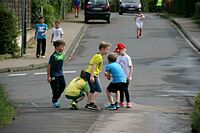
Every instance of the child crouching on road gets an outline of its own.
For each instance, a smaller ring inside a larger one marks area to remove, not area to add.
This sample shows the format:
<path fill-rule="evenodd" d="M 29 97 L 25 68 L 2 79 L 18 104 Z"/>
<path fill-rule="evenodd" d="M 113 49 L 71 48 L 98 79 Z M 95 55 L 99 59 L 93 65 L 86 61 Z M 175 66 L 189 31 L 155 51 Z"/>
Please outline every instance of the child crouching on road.
<path fill-rule="evenodd" d="M 117 55 L 114 53 L 110 53 L 108 56 L 108 60 L 109 64 L 106 67 L 106 71 L 105 75 L 109 81 L 112 77 L 112 80 L 110 84 L 108 86 L 106 91 L 108 99 L 110 103 L 110 105 L 106 107 L 106 109 L 115 110 L 119 108 L 120 107 L 119 105 L 120 89 L 124 89 L 126 81 L 126 78 L 123 70 L 120 65 L 116 62 L 117 58 Z M 115 101 L 114 103 L 113 98 L 111 94 L 111 93 L 115 93 Z"/>
<path fill-rule="evenodd" d="M 68 87 L 65 88 L 65 95 L 67 99 L 72 99 L 71 105 L 70 109 L 77 110 L 78 110 L 78 108 L 77 103 L 84 99 L 86 94 L 88 98 L 88 95 L 90 88 L 88 83 L 86 79 L 85 71 L 83 70 L 82 69 L 80 76 L 81 77 L 77 77 L 72 80 L 68 86 Z"/>
<path fill-rule="evenodd" d="M 49 62 L 47 68 L 47 80 L 50 84 L 51 85 L 52 93 L 53 94 L 52 99 L 53 107 L 58 108 L 62 107 L 61 106 L 59 102 L 59 99 L 66 86 L 64 77 L 62 67 L 63 67 L 63 63 L 65 58 L 63 51 L 64 50 L 65 42 L 61 40 L 59 40 L 54 43 L 55 51 L 50 57 Z"/>

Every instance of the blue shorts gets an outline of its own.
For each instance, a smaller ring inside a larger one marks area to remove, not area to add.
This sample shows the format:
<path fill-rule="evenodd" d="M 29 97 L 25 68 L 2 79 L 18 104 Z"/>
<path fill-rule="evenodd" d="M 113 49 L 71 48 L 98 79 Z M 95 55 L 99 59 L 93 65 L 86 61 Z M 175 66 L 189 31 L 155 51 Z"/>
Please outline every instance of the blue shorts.
<path fill-rule="evenodd" d="M 95 80 L 94 83 L 91 83 L 90 80 L 90 73 L 86 72 L 85 71 L 86 75 L 86 78 L 89 84 L 90 88 L 90 93 L 99 92 L 100 93 L 102 91 L 99 78 L 95 76 L 94 75 Z"/>

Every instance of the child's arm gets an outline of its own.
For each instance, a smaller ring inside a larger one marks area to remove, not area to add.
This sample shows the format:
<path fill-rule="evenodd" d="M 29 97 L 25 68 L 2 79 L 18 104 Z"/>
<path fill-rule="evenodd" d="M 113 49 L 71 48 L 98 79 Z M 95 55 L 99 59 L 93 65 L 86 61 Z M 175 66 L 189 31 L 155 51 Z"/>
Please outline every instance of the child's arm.
<path fill-rule="evenodd" d="M 38 29 L 36 24 L 36 28 L 34 38 L 35 40 L 37 37 L 37 35 Z"/>
<path fill-rule="evenodd" d="M 110 80 L 112 76 L 109 72 L 105 72 L 105 77 L 109 80 Z"/>
<path fill-rule="evenodd" d="M 52 44 L 53 40 L 54 34 L 52 32 L 51 41 Z"/>
<path fill-rule="evenodd" d="M 130 67 L 129 65 L 129 69 L 128 78 L 127 76 L 128 80 L 132 80 L 133 67 L 132 64 Z"/>
<path fill-rule="evenodd" d="M 50 84 L 51 80 L 50 73 L 51 66 L 52 65 L 48 64 L 47 69 L 47 80 Z"/>
<path fill-rule="evenodd" d="M 95 62 L 92 66 L 90 74 L 90 82 L 93 83 L 94 83 L 95 79 L 94 78 L 94 72 L 96 68 L 97 64 Z"/>

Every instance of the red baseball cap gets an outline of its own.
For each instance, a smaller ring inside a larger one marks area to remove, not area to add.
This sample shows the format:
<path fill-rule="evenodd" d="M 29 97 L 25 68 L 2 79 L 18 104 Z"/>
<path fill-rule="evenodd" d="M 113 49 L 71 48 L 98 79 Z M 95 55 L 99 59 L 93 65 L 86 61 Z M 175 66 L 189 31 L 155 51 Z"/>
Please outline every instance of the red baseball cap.
<path fill-rule="evenodd" d="M 119 52 L 125 48 L 126 48 L 126 45 L 122 43 L 118 43 L 116 46 L 116 50 L 115 48 L 114 52 Z"/>

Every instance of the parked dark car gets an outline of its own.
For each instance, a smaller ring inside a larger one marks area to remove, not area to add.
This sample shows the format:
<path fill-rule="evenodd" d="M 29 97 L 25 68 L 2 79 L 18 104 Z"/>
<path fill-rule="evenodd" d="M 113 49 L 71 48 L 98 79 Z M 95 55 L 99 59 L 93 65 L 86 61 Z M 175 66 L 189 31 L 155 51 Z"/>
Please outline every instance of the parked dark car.
<path fill-rule="evenodd" d="M 123 15 L 123 13 L 131 13 L 136 12 L 141 8 L 141 4 L 140 0 L 120 0 L 119 3 L 119 15 Z"/>
<path fill-rule="evenodd" d="M 110 6 L 108 0 L 85 0 L 85 14 L 84 12 L 85 16 L 85 19 L 84 20 L 86 24 L 89 20 L 106 20 L 108 24 L 109 22 L 110 24 L 110 14 L 111 14 L 110 10 Z"/>

